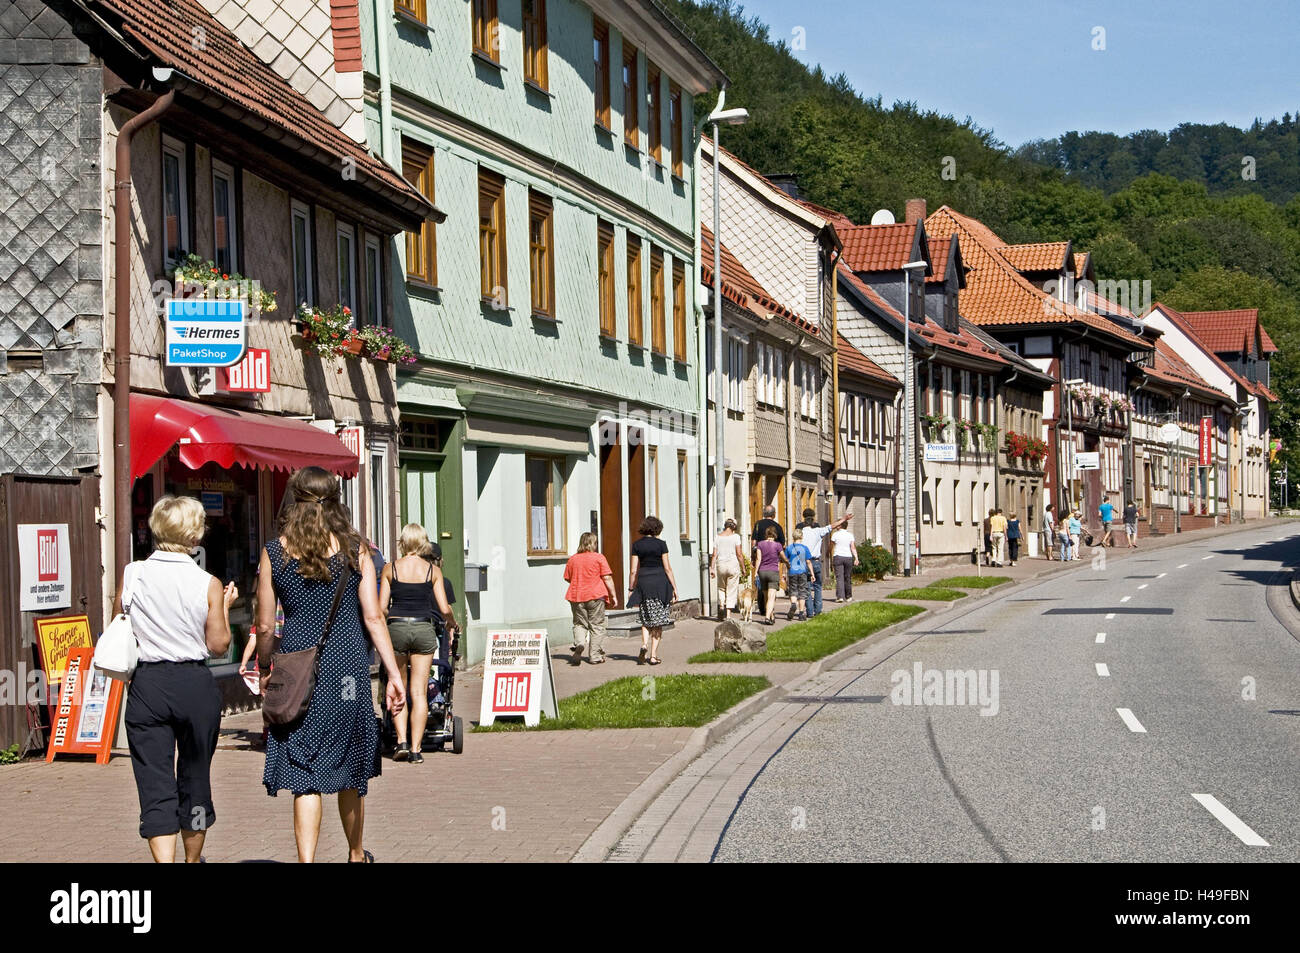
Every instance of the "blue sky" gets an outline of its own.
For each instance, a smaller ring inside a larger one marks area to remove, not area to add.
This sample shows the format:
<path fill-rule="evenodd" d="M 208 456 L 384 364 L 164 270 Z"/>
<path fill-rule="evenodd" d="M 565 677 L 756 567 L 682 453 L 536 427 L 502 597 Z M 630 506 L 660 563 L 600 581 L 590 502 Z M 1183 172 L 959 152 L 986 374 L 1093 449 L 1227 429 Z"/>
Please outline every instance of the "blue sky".
<path fill-rule="evenodd" d="M 1011 146 L 1071 130 L 1125 133 L 1150 128 L 1166 131 L 1181 122 L 1225 122 L 1244 127 L 1257 116 L 1266 119 L 1300 111 L 1300 3 L 1293 0 L 1251 0 L 1232 2 L 1152 0 L 1060 2 L 1056 0 L 893 0 L 889 2 L 841 0 L 744 0 L 744 13 L 768 23 L 772 39 L 792 42 L 802 27 L 807 47 L 793 54 L 810 66 L 819 63 L 828 74 L 845 73 L 856 89 L 889 105 L 898 100 L 915 100 L 920 107 L 972 119 Z M 1105 28 L 1105 50 L 1093 50 L 1094 27 Z"/>

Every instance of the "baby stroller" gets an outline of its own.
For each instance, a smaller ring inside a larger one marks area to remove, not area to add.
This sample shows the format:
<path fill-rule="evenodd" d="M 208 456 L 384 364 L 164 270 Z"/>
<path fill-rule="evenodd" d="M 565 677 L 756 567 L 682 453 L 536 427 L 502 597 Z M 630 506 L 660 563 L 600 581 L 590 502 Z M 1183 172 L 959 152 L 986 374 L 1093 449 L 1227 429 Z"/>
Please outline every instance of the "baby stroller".
<path fill-rule="evenodd" d="M 449 637 L 445 624 L 437 624 L 439 651 L 433 662 L 427 687 L 429 712 L 421 748 L 425 751 L 442 751 L 447 743 L 451 744 L 453 753 L 460 754 L 463 750 L 463 723 L 461 718 L 453 714 L 452 704 L 456 662 L 459 658 L 459 631 Z M 396 730 L 391 713 L 384 706 L 382 731 L 385 753 L 391 756 L 397 745 Z M 380 667 L 379 699 L 385 698 L 387 683 L 386 672 Z"/>

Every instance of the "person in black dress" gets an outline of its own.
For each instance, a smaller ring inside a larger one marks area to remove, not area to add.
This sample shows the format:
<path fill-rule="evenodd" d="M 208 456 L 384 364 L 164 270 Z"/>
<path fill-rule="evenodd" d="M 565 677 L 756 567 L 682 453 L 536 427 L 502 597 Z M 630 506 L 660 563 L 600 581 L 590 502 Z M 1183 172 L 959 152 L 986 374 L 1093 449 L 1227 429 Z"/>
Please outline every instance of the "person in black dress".
<path fill-rule="evenodd" d="M 377 726 L 370 687 L 369 650 L 372 643 L 388 673 L 387 706 L 396 715 L 405 707 L 405 692 L 378 597 L 374 565 L 364 541 L 352 529 L 347 511 L 340 502 L 340 480 L 318 466 L 298 470 L 288 482 L 292 501 L 282 512 L 279 538 L 270 541 L 261 552 L 258 582 L 258 665 L 264 687 L 270 673 L 277 597 L 284 610 L 281 652 L 295 652 L 315 646 L 323 631 L 340 577 L 344 588 L 332 629 L 320 653 L 318 676 L 306 716 L 291 725 L 269 726 L 263 783 L 271 797 L 286 789 L 294 795 L 294 826 L 299 862 L 314 861 L 322 813 L 322 795 L 337 793 L 340 817 L 349 846 L 349 862 L 373 862 L 373 856 L 363 848 L 364 800 L 370 778 L 376 776 Z"/>
<path fill-rule="evenodd" d="M 653 516 L 647 516 L 638 529 L 640 536 L 631 546 L 631 573 L 629 587 L 631 594 L 627 604 L 629 608 L 638 606 L 642 632 L 642 646 L 638 658 L 638 664 L 659 664 L 658 650 L 663 628 L 671 623 L 670 605 L 677 600 L 676 586 L 668 557 L 668 546 L 659 537 L 663 529 L 662 521 Z"/>

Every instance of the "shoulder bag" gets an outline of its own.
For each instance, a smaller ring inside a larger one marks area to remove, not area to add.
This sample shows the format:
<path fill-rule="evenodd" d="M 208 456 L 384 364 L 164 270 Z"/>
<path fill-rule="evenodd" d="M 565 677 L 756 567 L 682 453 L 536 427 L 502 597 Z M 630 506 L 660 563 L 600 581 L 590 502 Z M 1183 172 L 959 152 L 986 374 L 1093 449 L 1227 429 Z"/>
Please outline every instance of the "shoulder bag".
<path fill-rule="evenodd" d="M 314 646 L 294 652 L 275 651 L 271 660 L 271 671 L 263 691 L 262 712 L 266 725 L 289 725 L 300 721 L 307 713 L 318 676 L 320 653 L 332 629 L 344 588 L 351 576 L 350 568 L 345 558 L 335 590 L 332 604 L 322 634 Z"/>
<path fill-rule="evenodd" d="M 122 681 L 129 681 L 137 664 L 138 656 L 138 647 L 129 616 L 135 581 L 135 563 L 125 567 L 123 575 L 124 581 L 121 597 L 122 612 L 114 617 L 101 635 L 95 646 L 92 665 L 110 678 Z"/>

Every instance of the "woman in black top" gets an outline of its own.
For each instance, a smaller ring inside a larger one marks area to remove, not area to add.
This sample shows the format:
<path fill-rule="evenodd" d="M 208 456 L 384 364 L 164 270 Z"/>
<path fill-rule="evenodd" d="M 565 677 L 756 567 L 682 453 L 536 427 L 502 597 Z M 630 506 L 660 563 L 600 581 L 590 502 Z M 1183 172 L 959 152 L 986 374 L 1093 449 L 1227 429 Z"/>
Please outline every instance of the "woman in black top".
<path fill-rule="evenodd" d="M 642 645 L 637 664 L 645 664 L 649 651 L 649 664 L 656 665 L 661 661 L 657 654 L 663 627 L 671 623 L 670 606 L 677 598 L 676 585 L 667 555 L 668 545 L 658 538 L 663 529 L 662 521 L 653 516 L 647 516 L 639 528 L 640 537 L 631 547 L 631 574 L 629 588 L 632 593 L 627 603 L 628 607 L 638 607 L 642 629 Z"/>
<path fill-rule="evenodd" d="M 428 682 L 434 656 L 439 652 L 439 644 L 435 619 L 451 617 L 451 611 L 444 593 L 442 571 L 425 557 L 431 546 L 425 530 L 418 524 L 410 523 L 403 527 L 399 544 L 400 558 L 384 567 L 380 584 L 380 605 L 387 607 L 389 628 L 399 671 L 405 674 L 409 670 L 408 692 L 410 743 L 407 739 L 408 717 L 405 711 L 392 716 L 398 740 L 393 760 L 418 764 L 423 763 L 421 747 L 428 716 Z"/>

